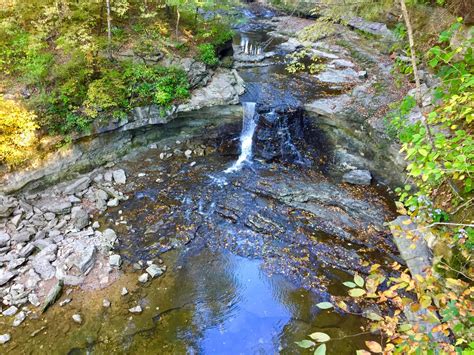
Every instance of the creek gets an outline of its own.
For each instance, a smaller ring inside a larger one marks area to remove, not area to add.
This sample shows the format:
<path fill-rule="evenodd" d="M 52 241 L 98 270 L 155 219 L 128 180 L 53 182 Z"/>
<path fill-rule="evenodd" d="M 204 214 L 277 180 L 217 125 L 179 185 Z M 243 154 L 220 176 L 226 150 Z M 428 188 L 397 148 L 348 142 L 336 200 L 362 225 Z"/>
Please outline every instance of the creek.
<path fill-rule="evenodd" d="M 241 125 L 230 125 L 218 135 L 193 140 L 207 152 L 202 157 L 161 159 L 154 149 L 132 155 L 117 163 L 129 176 L 124 192 L 129 198 L 100 217 L 101 226 L 114 228 L 119 236 L 118 252 L 128 265 L 141 261 L 162 259 L 167 268 L 164 275 L 143 286 L 137 282 L 137 273 L 128 267 L 120 278 L 105 290 L 79 291 L 69 306 L 51 308 L 42 321 L 47 330 L 33 337 L 26 333 L 16 337 L 11 351 L 15 353 L 67 353 L 71 354 L 100 353 L 220 354 L 303 353 L 294 343 L 317 331 L 325 332 L 334 339 L 328 345 L 328 354 L 349 354 L 364 347 L 364 341 L 378 338 L 364 331 L 367 324 L 363 317 L 318 309 L 316 303 L 330 300 L 331 295 L 344 296 L 348 291 L 341 283 L 351 280 L 355 273 L 366 274 L 371 264 L 378 263 L 390 275 L 390 264 L 397 259 L 395 247 L 385 232 L 384 223 L 395 216 L 390 197 L 378 185 L 356 186 L 341 183 L 340 177 L 328 174 L 324 139 L 312 125 L 302 108 L 307 101 L 339 93 L 340 89 L 315 84 L 308 73 L 291 75 L 285 71 L 284 52 L 278 45 L 282 42 L 267 35 L 270 30 L 267 19 L 274 15 L 266 10 L 263 14 L 247 13 L 248 21 L 237 28 L 234 45 L 238 71 L 246 84 L 247 91 L 241 98 L 244 113 Z M 83 325 L 70 324 L 71 315 L 78 312 L 84 315 Z M 138 304 L 144 309 L 141 314 L 129 314 L 128 309 Z M 113 305 L 109 308 L 102 308 L 102 298 L 108 298 Z M 125 297 L 120 295 L 121 287 L 127 287 L 129 292 Z M 354 312 L 363 311 L 354 303 Z M 35 323 L 30 328 L 40 328 L 41 324 Z"/>

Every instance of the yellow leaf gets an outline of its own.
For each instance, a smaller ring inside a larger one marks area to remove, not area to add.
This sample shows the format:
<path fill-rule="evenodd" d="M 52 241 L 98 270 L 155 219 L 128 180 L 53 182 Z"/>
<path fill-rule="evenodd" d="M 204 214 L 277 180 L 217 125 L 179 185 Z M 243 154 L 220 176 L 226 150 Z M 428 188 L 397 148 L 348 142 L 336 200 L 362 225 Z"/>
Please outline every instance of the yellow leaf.
<path fill-rule="evenodd" d="M 366 291 L 360 288 L 356 288 L 349 290 L 349 295 L 354 298 L 363 296 L 366 292 Z"/>
<path fill-rule="evenodd" d="M 422 308 L 426 308 L 430 306 L 432 301 L 430 296 L 426 295 L 423 295 L 420 299 L 420 304 Z"/>
<path fill-rule="evenodd" d="M 365 343 L 369 350 L 374 353 L 382 353 L 382 346 L 378 343 L 374 341 L 365 341 Z"/>

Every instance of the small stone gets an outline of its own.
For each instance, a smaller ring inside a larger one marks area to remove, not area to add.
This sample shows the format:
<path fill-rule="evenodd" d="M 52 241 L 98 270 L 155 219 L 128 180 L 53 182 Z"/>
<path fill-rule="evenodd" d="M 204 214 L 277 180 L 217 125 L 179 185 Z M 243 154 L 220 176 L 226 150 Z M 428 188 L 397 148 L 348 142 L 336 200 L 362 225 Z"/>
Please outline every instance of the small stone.
<path fill-rule="evenodd" d="M 358 74 L 359 79 L 363 79 L 367 78 L 368 74 L 367 75 L 367 71 L 363 70 L 365 71 L 358 71 L 357 76 Z"/>
<path fill-rule="evenodd" d="M 35 248 L 35 245 L 31 243 L 27 244 L 20 250 L 18 255 L 23 258 L 25 258 L 32 254 Z"/>
<path fill-rule="evenodd" d="M 44 218 L 48 221 L 50 221 L 54 219 L 55 218 L 55 214 L 51 212 L 47 212 L 44 214 Z"/>
<path fill-rule="evenodd" d="M 19 326 L 26 318 L 26 313 L 22 311 L 15 316 L 12 326 L 15 327 Z"/>
<path fill-rule="evenodd" d="M 111 306 L 111 302 L 107 299 L 104 299 L 103 302 L 103 304 L 102 302 L 104 308 L 109 308 Z"/>
<path fill-rule="evenodd" d="M 112 172 L 113 180 L 118 184 L 125 184 L 126 182 L 126 175 L 124 170 L 123 169 L 119 169 Z"/>
<path fill-rule="evenodd" d="M 10 341 L 11 338 L 10 334 L 3 334 L 1 335 L 0 336 L 0 344 L 4 344 Z"/>
<path fill-rule="evenodd" d="M 130 314 L 131 313 L 141 313 L 142 311 L 141 305 L 140 307 L 139 305 L 137 306 L 129 309 Z"/>
<path fill-rule="evenodd" d="M 139 263 L 135 263 L 132 265 L 133 269 L 137 270 L 141 270 L 142 268 L 142 267 Z"/>
<path fill-rule="evenodd" d="M 3 231 L 0 231 L 0 247 L 3 247 L 8 246 L 10 239 L 10 235 L 7 233 Z"/>
<path fill-rule="evenodd" d="M 138 177 L 144 177 L 148 174 L 145 173 L 138 173 Z"/>
<path fill-rule="evenodd" d="M 79 206 L 77 206 L 72 208 L 71 213 L 71 221 L 76 229 L 80 230 L 86 227 L 89 223 L 89 216 L 85 209 Z"/>
<path fill-rule="evenodd" d="M 28 296 L 28 300 L 33 306 L 37 307 L 41 304 L 40 303 L 38 296 L 34 293 L 30 293 Z"/>
<path fill-rule="evenodd" d="M 5 316 L 12 316 L 16 314 L 18 310 L 18 308 L 14 306 L 10 306 L 10 307 L 1 313 Z"/>
<path fill-rule="evenodd" d="M 64 301 L 59 302 L 59 306 L 61 307 L 65 306 L 65 305 L 70 303 L 72 300 L 71 298 L 67 298 L 67 299 L 62 300 Z"/>
<path fill-rule="evenodd" d="M 143 273 L 143 274 L 139 276 L 138 281 L 142 283 L 146 283 L 147 282 L 149 277 L 148 273 Z"/>
<path fill-rule="evenodd" d="M 79 324 L 83 323 L 82 322 L 82 318 L 80 314 L 74 314 L 72 317 L 73 321 Z"/>
<path fill-rule="evenodd" d="M 112 172 L 108 171 L 104 173 L 104 177 L 103 175 L 105 181 L 108 182 L 112 182 L 113 177 Z"/>
<path fill-rule="evenodd" d="M 9 221 L 16 227 L 17 227 L 21 220 L 23 216 L 23 213 L 20 213 L 16 215 Z"/>
<path fill-rule="evenodd" d="M 124 296 L 128 294 L 128 291 L 124 286 L 121 291 L 121 295 Z"/>
<path fill-rule="evenodd" d="M 109 265 L 112 266 L 116 267 L 120 267 L 122 261 L 121 260 L 121 256 L 117 254 L 116 254 L 109 256 Z"/>
<path fill-rule="evenodd" d="M 119 205 L 119 200 L 115 198 L 113 199 L 112 199 L 107 202 L 107 206 L 110 207 L 115 207 Z"/>
<path fill-rule="evenodd" d="M 11 279 L 15 276 L 15 273 L 13 273 L 2 268 L 0 271 L 0 286 L 2 286 L 8 282 Z"/>
<path fill-rule="evenodd" d="M 184 154 L 187 159 L 190 159 L 192 156 L 192 150 L 188 150 L 190 149 L 186 150 Z"/>
<path fill-rule="evenodd" d="M 190 167 L 192 167 L 196 165 L 196 163 L 194 160 L 191 164 L 190 162 Z"/>
<path fill-rule="evenodd" d="M 153 278 L 154 278 L 163 274 L 163 270 L 161 268 L 154 264 L 151 264 L 146 270 L 147 273 Z"/>
<path fill-rule="evenodd" d="M 98 221 L 94 221 L 92 225 L 93 230 L 94 229 L 96 229 L 100 228 L 100 223 Z"/>

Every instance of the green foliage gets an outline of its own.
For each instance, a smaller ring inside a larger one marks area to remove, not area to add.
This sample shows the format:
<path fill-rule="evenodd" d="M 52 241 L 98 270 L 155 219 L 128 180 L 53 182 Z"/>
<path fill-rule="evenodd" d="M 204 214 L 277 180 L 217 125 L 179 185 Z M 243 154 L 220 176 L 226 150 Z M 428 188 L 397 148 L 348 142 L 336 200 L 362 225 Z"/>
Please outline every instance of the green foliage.
<path fill-rule="evenodd" d="M 174 100 L 178 101 L 186 99 L 189 95 L 189 84 L 186 74 L 182 69 L 175 67 L 149 66 L 130 63 L 126 63 L 125 67 L 123 80 L 127 83 L 127 89 L 130 100 L 131 107 L 152 103 L 167 108 L 168 108 Z"/>
<path fill-rule="evenodd" d="M 410 176 L 416 180 L 419 191 L 414 195 L 405 194 L 401 200 L 415 209 L 419 204 L 419 196 L 429 196 L 432 192 L 451 181 L 455 181 L 461 194 L 470 194 L 474 188 L 472 180 L 474 171 L 474 142 L 472 134 L 474 115 L 474 109 L 472 103 L 474 99 L 474 60 L 472 48 L 473 40 L 469 39 L 453 47 L 447 43 L 459 26 L 458 22 L 448 30 L 441 33 L 439 40 L 445 46 L 437 45 L 428 52 L 429 65 L 436 70 L 442 84 L 436 91 L 435 96 L 438 103 L 433 111 L 428 114 L 426 119 L 429 126 L 433 127 L 433 137 L 429 136 L 425 126 L 419 122 L 408 124 L 405 117 L 415 105 L 415 100 L 411 97 L 407 97 L 401 102 L 398 115 L 392 121 L 393 125 L 399 129 L 399 138 L 403 145 L 402 151 L 406 152 L 406 159 L 410 161 L 407 169 Z M 453 191 L 455 198 L 459 198 L 457 191 Z"/>
<path fill-rule="evenodd" d="M 426 334 L 419 334 L 406 324 L 391 336 L 404 341 L 397 340 L 396 350 L 400 352 L 415 348 L 425 351 L 443 351 L 460 353 L 466 350 L 473 341 L 474 321 L 472 305 L 474 288 L 468 286 L 474 269 L 472 258 L 474 243 L 471 220 L 465 220 L 457 214 L 469 215 L 474 192 L 473 180 L 474 166 L 474 142 L 473 137 L 474 105 L 474 61 L 472 36 L 462 39 L 452 40 L 462 26 L 460 20 L 439 35 L 438 44 L 431 48 L 424 58 L 440 80 L 440 84 L 434 93 L 433 110 L 424 114 L 424 121 L 408 122 L 407 116 L 416 106 L 415 98 L 408 96 L 401 101 L 392 119 L 392 126 L 396 129 L 408 162 L 407 171 L 415 186 L 407 185 L 396 190 L 400 195 L 399 212 L 410 216 L 408 223 L 415 222 L 423 229 L 429 230 L 436 239 L 435 260 L 437 274 L 416 280 L 416 302 L 411 305 L 413 311 L 420 308 L 428 309 L 429 314 L 440 313 L 441 319 L 432 316 L 430 321 L 437 322 L 434 331 L 447 335 L 452 332 L 456 339 L 455 344 L 438 343 Z M 393 280 L 395 285 L 400 285 L 401 280 Z M 406 235 L 409 240 L 417 237 L 413 235 Z M 401 286 L 393 286 L 395 292 Z M 410 285 L 415 281 L 406 279 Z M 397 324 L 402 320 L 396 319 Z"/>
<path fill-rule="evenodd" d="M 89 84 L 85 101 L 84 102 L 84 111 L 86 115 L 92 119 L 96 119 L 100 112 L 106 112 L 111 114 L 115 118 L 120 118 L 126 116 L 127 112 L 124 110 L 128 108 L 127 88 L 120 71 L 113 69 L 105 72 L 101 78 L 93 81 Z"/>
<path fill-rule="evenodd" d="M 214 46 L 214 45 L 207 43 L 206 44 L 202 44 L 198 46 L 198 59 L 204 63 L 210 66 L 216 66 L 219 62 L 219 60 L 216 54 L 216 50 Z"/>

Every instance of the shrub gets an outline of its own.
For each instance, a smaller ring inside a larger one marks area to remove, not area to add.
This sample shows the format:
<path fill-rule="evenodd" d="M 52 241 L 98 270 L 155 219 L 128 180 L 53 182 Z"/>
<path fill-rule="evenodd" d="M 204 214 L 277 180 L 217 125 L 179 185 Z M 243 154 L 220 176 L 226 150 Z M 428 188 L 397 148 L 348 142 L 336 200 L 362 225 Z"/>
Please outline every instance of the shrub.
<path fill-rule="evenodd" d="M 149 66 L 131 63 L 127 63 L 123 75 L 123 79 L 128 85 L 128 92 L 130 99 L 130 105 L 131 107 L 153 103 L 166 108 L 170 106 L 173 101 L 186 99 L 189 95 L 189 83 L 186 74 L 182 69 L 175 67 Z"/>
<path fill-rule="evenodd" d="M 216 55 L 216 51 L 214 45 L 207 43 L 206 44 L 202 44 L 198 46 L 198 59 L 204 63 L 210 66 L 215 66 L 219 63 L 219 59 Z"/>
<path fill-rule="evenodd" d="M 12 100 L 6 100 L 0 95 L 0 163 L 5 164 L 10 167 L 16 166 L 27 160 L 33 152 L 32 149 L 36 141 L 35 131 L 38 127 L 35 121 L 36 117 L 35 114 L 27 110 Z"/>
<path fill-rule="evenodd" d="M 115 118 L 120 118 L 127 114 L 123 111 L 128 108 L 128 103 L 126 87 L 122 77 L 122 73 L 116 70 L 107 70 L 103 75 L 103 77 L 92 82 L 88 87 L 86 99 L 84 102 L 84 111 L 87 116 L 93 119 L 97 118 L 100 112 L 104 112 L 111 115 Z"/>

